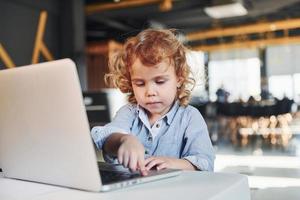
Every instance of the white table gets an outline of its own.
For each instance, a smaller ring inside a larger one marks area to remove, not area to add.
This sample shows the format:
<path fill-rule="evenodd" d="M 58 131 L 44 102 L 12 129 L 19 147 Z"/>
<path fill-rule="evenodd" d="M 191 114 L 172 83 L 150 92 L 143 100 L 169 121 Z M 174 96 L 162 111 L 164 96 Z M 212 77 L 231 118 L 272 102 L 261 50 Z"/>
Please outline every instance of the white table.
<path fill-rule="evenodd" d="M 29 182 L 5 178 L 0 178 L 0 200 L 50 200 L 58 199 L 87 200 L 94 200 L 98 199 L 105 200 L 132 200 L 136 199 L 147 200 L 173 199 L 180 200 L 186 200 L 190 199 L 205 200 L 250 200 L 250 192 L 247 177 L 243 175 L 230 173 L 217 173 L 184 171 L 180 176 L 139 185 L 109 192 L 101 193 L 88 192 L 61 187 Z"/>

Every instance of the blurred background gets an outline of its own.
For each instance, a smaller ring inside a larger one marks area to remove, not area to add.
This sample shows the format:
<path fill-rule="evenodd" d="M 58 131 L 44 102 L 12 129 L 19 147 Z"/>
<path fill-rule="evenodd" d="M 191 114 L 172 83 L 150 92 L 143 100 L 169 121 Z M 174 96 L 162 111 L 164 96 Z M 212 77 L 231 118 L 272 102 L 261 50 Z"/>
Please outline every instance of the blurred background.
<path fill-rule="evenodd" d="M 126 103 L 126 96 L 120 93 L 117 89 L 106 86 L 102 77 L 109 71 L 107 63 L 110 56 L 121 47 L 126 39 L 147 28 L 176 28 L 179 39 L 192 50 L 187 54 L 187 59 L 197 83 L 190 104 L 196 107 L 203 115 L 208 125 L 210 136 L 216 151 L 215 171 L 238 173 L 248 175 L 252 199 L 300 199 L 300 114 L 299 110 L 300 100 L 300 0 L 138 0 L 45 0 L 41 1 L 29 0 L 0 0 L 0 70 L 63 58 L 71 58 L 76 62 L 90 125 L 102 125 L 110 121 L 118 108 Z"/>

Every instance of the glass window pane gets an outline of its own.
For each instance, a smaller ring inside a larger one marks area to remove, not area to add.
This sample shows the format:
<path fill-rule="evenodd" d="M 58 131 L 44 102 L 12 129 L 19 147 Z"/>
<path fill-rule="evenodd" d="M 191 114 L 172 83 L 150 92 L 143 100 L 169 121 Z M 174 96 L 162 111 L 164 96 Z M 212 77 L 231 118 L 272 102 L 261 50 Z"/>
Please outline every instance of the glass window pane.
<path fill-rule="evenodd" d="M 273 76 L 269 77 L 269 91 L 271 92 L 273 96 L 279 99 L 281 99 L 285 96 L 291 99 L 293 98 L 293 79 L 291 75 L 279 75 L 277 76 Z"/>
<path fill-rule="evenodd" d="M 214 101 L 216 100 L 216 90 L 222 86 L 224 86 L 225 91 L 226 89 L 230 94 L 229 101 L 235 101 L 241 98 L 246 101 L 250 96 L 258 96 L 260 93 L 260 62 L 258 58 L 248 58 L 246 59 L 223 60 L 213 61 L 209 61 L 209 95 L 211 100 Z"/>
<path fill-rule="evenodd" d="M 300 103 L 300 73 L 296 74 L 294 74 L 294 100 L 299 103 Z"/>
<path fill-rule="evenodd" d="M 192 77 L 195 79 L 196 83 L 192 93 L 193 96 L 207 96 L 205 89 L 205 83 L 206 77 L 205 77 L 204 58 L 204 53 L 200 51 L 189 51 L 186 56 L 188 65 L 191 67 Z"/>

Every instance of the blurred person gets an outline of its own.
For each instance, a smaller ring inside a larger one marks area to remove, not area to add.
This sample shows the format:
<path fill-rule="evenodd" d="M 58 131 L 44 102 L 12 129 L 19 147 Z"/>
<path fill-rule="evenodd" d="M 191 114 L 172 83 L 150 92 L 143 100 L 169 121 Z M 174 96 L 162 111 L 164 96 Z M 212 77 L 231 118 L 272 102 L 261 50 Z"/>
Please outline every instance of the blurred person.
<path fill-rule="evenodd" d="M 228 101 L 228 97 L 229 99 L 230 93 L 226 90 L 225 89 L 223 84 L 219 87 L 221 88 L 218 88 L 216 92 L 217 98 L 217 102 L 222 103 L 227 103 Z"/>

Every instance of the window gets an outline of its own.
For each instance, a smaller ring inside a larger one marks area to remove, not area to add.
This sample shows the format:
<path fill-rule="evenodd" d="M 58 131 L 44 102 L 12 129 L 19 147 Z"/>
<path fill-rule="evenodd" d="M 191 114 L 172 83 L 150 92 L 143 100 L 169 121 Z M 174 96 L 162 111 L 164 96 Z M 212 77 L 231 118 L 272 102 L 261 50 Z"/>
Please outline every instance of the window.
<path fill-rule="evenodd" d="M 293 99 L 297 102 L 299 102 L 300 100 L 300 75 L 298 72 L 297 74 L 291 75 L 279 75 L 271 76 L 269 79 L 269 90 L 275 98 L 281 99 L 285 96 L 291 99 Z"/>
<path fill-rule="evenodd" d="M 298 74 L 294 74 L 294 83 L 293 81 L 294 87 L 294 100 L 299 103 L 300 103 L 300 73 L 296 73 Z"/>
<path fill-rule="evenodd" d="M 196 82 L 195 86 L 192 92 L 192 95 L 195 96 L 199 96 L 204 97 L 208 95 L 206 95 L 205 86 L 205 80 L 206 82 L 204 63 L 204 53 L 200 51 L 189 51 L 186 56 L 188 65 L 192 68 L 191 69 L 192 75 Z"/>
<path fill-rule="evenodd" d="M 293 96 L 293 79 L 291 75 L 275 75 L 277 76 L 273 76 L 269 77 L 269 90 L 273 96 L 279 99 L 281 99 L 285 96 L 289 98 L 292 98 Z"/>
<path fill-rule="evenodd" d="M 241 59 L 221 60 L 210 61 L 209 64 L 209 96 L 212 101 L 216 101 L 216 90 L 222 86 L 224 86 L 225 91 L 226 89 L 230 94 L 229 101 L 235 101 L 241 98 L 245 101 L 251 96 L 258 96 L 260 93 L 260 62 L 258 58 L 245 58 Z"/>
<path fill-rule="evenodd" d="M 299 68 L 300 58 L 299 54 L 300 52 L 300 44 L 288 44 L 290 45 L 271 46 L 267 47 L 266 52 L 267 67 L 267 71 L 269 78 L 269 90 L 275 98 L 281 99 L 285 96 L 296 101 L 296 102 L 300 102 L 300 66 Z"/>

